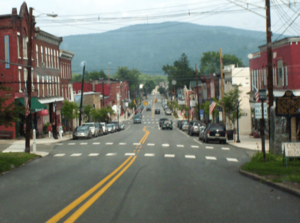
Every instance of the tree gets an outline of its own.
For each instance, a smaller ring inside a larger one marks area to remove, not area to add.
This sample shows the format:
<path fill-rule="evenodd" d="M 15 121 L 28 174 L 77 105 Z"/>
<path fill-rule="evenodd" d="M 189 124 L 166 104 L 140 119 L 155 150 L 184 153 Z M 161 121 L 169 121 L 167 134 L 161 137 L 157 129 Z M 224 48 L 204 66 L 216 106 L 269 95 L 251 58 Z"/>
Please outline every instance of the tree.
<path fill-rule="evenodd" d="M 206 101 L 206 102 L 201 104 L 200 107 L 200 109 L 203 109 L 205 114 L 205 115 L 209 116 L 209 113 L 210 101 Z M 217 108 L 216 110 L 216 107 L 220 105 L 220 103 L 217 99 L 213 98 L 213 102 L 214 100 L 217 104 L 215 108 L 213 112 L 213 116 L 216 117 L 220 116 L 219 115 L 219 112 Z M 198 105 L 196 103 L 195 110 L 195 114 L 199 117 Z"/>
<path fill-rule="evenodd" d="M 98 73 L 97 71 L 87 72 L 85 74 L 85 81 L 96 80 L 98 80 L 102 78 L 105 79 L 107 79 L 107 76 L 103 70 L 100 70 Z"/>
<path fill-rule="evenodd" d="M 185 86 L 183 85 L 188 85 L 190 81 L 195 79 L 194 71 L 193 69 L 189 67 L 189 61 L 186 55 L 183 53 L 179 59 L 173 63 L 173 66 L 168 65 L 168 64 L 163 66 L 162 69 L 164 71 L 165 75 L 168 75 L 168 79 L 169 85 L 173 87 L 172 83 L 172 79 L 176 81 L 175 89 L 178 88 L 182 88 Z"/>
<path fill-rule="evenodd" d="M 91 113 L 92 115 L 92 110 L 94 109 L 92 105 L 88 104 L 89 105 L 83 106 L 83 113 L 87 116 L 87 120 L 90 121 Z"/>
<path fill-rule="evenodd" d="M 80 74 L 72 74 L 72 81 L 75 82 L 81 82 L 82 80 L 82 75 Z"/>
<path fill-rule="evenodd" d="M 147 94 L 151 94 L 152 90 L 154 90 L 156 86 L 153 80 L 149 80 L 151 81 L 148 81 L 144 84 L 143 89 L 146 95 Z"/>
<path fill-rule="evenodd" d="M 61 109 L 61 111 L 67 121 L 69 122 L 75 118 L 79 117 L 79 109 L 78 105 L 74 102 L 70 102 L 66 100 L 63 103 L 63 105 Z"/>
<path fill-rule="evenodd" d="M 19 119 L 19 115 L 25 113 L 25 109 L 23 105 L 22 107 L 18 102 L 14 101 L 9 102 L 9 97 L 7 96 L 4 96 L 0 97 L 0 126 L 4 126 L 7 127 L 12 126 L 13 123 L 16 123 L 20 121 Z M 8 87 L 0 86 L 0 91 L 4 91 L 8 92 L 12 90 Z"/>
<path fill-rule="evenodd" d="M 239 96 L 241 92 L 239 89 L 239 86 L 237 86 L 227 93 L 225 93 L 223 98 L 220 102 L 224 103 L 225 113 L 226 118 L 233 123 L 234 126 L 237 116 L 237 107 L 236 102 L 238 99 L 240 103 Z M 240 118 L 242 114 L 241 110 L 239 109 L 238 113 L 238 117 Z"/>
<path fill-rule="evenodd" d="M 165 95 L 166 89 L 165 91 L 165 87 L 164 89 L 161 85 L 158 89 L 158 91 L 161 95 Z"/>
<path fill-rule="evenodd" d="M 114 112 L 110 106 L 106 106 L 108 107 L 104 107 L 100 109 L 93 109 L 91 112 L 91 114 L 94 120 L 100 122 L 109 122 L 113 116 L 114 114 Z"/>
<path fill-rule="evenodd" d="M 209 52 L 204 52 L 203 55 L 200 60 L 200 71 L 201 75 L 208 75 L 214 73 L 220 73 L 220 53 L 217 51 L 207 51 Z M 223 65 L 238 64 L 239 67 L 243 67 L 244 65 L 241 59 L 236 57 L 235 55 L 228 54 L 224 54 L 223 57 Z"/>

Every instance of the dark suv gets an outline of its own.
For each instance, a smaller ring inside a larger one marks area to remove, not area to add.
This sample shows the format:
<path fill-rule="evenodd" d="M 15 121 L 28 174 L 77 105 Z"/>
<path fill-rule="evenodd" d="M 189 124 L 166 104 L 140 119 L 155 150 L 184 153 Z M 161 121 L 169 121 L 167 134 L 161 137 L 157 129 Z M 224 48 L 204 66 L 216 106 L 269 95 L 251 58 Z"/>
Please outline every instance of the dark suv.
<path fill-rule="evenodd" d="M 220 124 L 210 123 L 205 130 L 203 137 L 203 141 L 207 143 L 210 141 L 219 141 L 219 143 L 226 143 L 227 136 L 226 127 L 222 124 Z"/>

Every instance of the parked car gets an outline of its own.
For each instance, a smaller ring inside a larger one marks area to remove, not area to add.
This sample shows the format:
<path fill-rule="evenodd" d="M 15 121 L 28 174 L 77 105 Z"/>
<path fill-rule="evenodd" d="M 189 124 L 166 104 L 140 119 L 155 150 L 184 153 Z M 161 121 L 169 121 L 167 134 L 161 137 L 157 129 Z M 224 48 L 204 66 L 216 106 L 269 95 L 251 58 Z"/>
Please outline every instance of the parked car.
<path fill-rule="evenodd" d="M 165 111 L 165 115 L 171 115 L 172 113 L 172 111 L 171 110 L 167 108 Z"/>
<path fill-rule="evenodd" d="M 125 124 L 123 123 L 121 123 L 119 124 L 120 130 L 124 130 L 125 128 Z"/>
<path fill-rule="evenodd" d="M 107 125 L 105 122 L 102 122 L 100 123 L 103 129 L 103 132 L 105 135 L 108 134 Z"/>
<path fill-rule="evenodd" d="M 204 137 L 205 131 L 205 126 L 201 126 L 199 132 L 199 140 L 202 140 L 202 142 Z"/>
<path fill-rule="evenodd" d="M 170 120 L 164 120 L 162 123 L 162 128 L 161 126 L 162 130 L 167 129 L 171 129 L 172 131 L 173 127 L 173 122 Z"/>
<path fill-rule="evenodd" d="M 138 123 L 142 124 L 140 123 L 142 123 L 141 118 L 142 120 L 142 117 L 140 113 L 136 114 L 133 118 L 133 124 Z"/>
<path fill-rule="evenodd" d="M 181 120 L 180 124 L 179 125 L 179 129 L 181 129 L 182 131 L 183 124 L 187 123 L 188 125 L 188 120 Z"/>
<path fill-rule="evenodd" d="M 146 109 L 146 111 L 151 111 L 151 107 L 149 106 L 147 106 Z"/>
<path fill-rule="evenodd" d="M 163 118 L 159 119 L 159 127 L 162 127 L 163 120 L 164 121 L 169 119 L 166 118 Z"/>
<path fill-rule="evenodd" d="M 116 131 L 120 131 L 119 124 L 119 122 L 117 121 L 112 121 L 109 123 L 113 123 L 115 125 L 115 129 Z"/>
<path fill-rule="evenodd" d="M 191 121 L 189 124 L 188 134 L 192 136 L 195 135 L 193 134 L 199 135 L 199 132 L 200 126 L 205 126 L 205 124 L 203 122 L 199 121 Z"/>
<path fill-rule="evenodd" d="M 189 125 L 189 123 L 188 122 L 184 122 L 182 125 L 181 130 L 184 131 L 188 131 Z"/>
<path fill-rule="evenodd" d="M 88 126 L 78 126 L 78 128 L 77 126 L 73 132 L 73 138 L 74 140 L 80 138 L 84 138 L 88 139 L 92 138 L 93 135 L 90 127 Z"/>
<path fill-rule="evenodd" d="M 160 109 L 155 109 L 155 114 L 160 114 Z"/>
<path fill-rule="evenodd" d="M 205 130 L 203 138 L 203 141 L 207 143 L 210 141 L 219 141 L 219 143 L 226 143 L 227 136 L 226 127 L 222 124 L 220 124 L 210 123 Z"/>
<path fill-rule="evenodd" d="M 115 128 L 114 124 L 110 123 L 108 124 L 107 125 L 107 129 L 108 133 L 114 133 L 115 129 Z"/>
<path fill-rule="evenodd" d="M 98 134 L 99 132 L 98 136 L 102 136 L 104 134 L 103 131 L 102 125 L 100 123 L 96 122 L 95 125 L 98 130 Z"/>
<path fill-rule="evenodd" d="M 83 126 L 89 126 L 91 129 L 93 136 L 96 137 L 100 134 L 99 133 L 98 128 L 97 130 L 94 122 L 87 122 L 82 125 Z"/>

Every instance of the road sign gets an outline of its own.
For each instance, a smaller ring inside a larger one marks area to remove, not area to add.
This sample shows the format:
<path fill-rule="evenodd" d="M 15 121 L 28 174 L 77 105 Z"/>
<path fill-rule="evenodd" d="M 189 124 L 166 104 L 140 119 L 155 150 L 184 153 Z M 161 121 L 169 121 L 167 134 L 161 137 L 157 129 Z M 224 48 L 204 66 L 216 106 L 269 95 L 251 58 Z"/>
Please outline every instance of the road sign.
<path fill-rule="evenodd" d="M 255 119 L 262 119 L 262 110 L 261 103 L 255 103 Z M 268 107 L 267 103 L 264 103 L 264 119 L 267 119 L 268 115 Z"/>
<path fill-rule="evenodd" d="M 260 101 L 264 100 L 268 100 L 267 99 L 266 89 L 259 89 L 259 99 Z"/>
<path fill-rule="evenodd" d="M 147 105 L 147 101 L 144 101 L 144 105 L 146 106 Z"/>

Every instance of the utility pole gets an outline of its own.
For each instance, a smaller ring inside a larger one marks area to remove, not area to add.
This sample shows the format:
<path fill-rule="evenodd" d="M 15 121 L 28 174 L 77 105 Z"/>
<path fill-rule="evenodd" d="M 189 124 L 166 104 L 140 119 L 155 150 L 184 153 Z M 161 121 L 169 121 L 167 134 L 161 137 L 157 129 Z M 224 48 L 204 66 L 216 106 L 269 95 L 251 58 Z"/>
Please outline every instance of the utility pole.
<path fill-rule="evenodd" d="M 103 109 L 105 107 L 104 102 L 104 78 L 102 81 L 102 88 L 103 100 L 102 98 L 103 102 Z"/>
<path fill-rule="evenodd" d="M 221 96 L 223 100 L 224 96 L 224 82 L 223 78 L 224 80 L 223 73 L 223 63 L 222 52 L 222 48 L 220 48 L 220 66 L 221 82 Z M 223 122 L 226 126 L 225 114 L 224 101 L 222 104 L 222 115 Z"/>
<path fill-rule="evenodd" d="M 28 30 L 29 34 L 28 47 L 27 51 L 28 55 L 28 59 L 27 74 L 28 72 L 27 79 L 27 87 L 28 101 L 29 113 L 26 117 L 26 129 L 25 148 L 25 152 L 30 153 L 30 141 L 31 123 L 32 125 L 31 116 L 31 97 L 32 87 L 31 78 L 32 58 L 32 50 L 33 30 L 34 25 L 33 20 L 33 8 L 30 8 L 29 23 Z"/>
<path fill-rule="evenodd" d="M 268 73 L 267 71 L 268 77 L 268 83 L 267 81 L 268 89 L 268 98 L 269 102 L 268 113 L 268 122 L 269 138 L 270 140 L 270 109 L 273 105 L 273 81 L 272 62 L 272 42 L 271 38 L 272 34 L 271 29 L 271 24 L 270 5 L 270 0 L 266 0 L 265 2 L 266 6 L 266 28 L 267 48 L 267 59 Z"/>
<path fill-rule="evenodd" d="M 85 67 L 85 63 L 84 65 L 83 70 L 82 81 L 81 92 L 81 96 L 80 107 L 79 122 L 79 126 L 81 126 L 81 122 L 82 116 L 81 118 L 82 114 L 82 110 L 83 98 L 84 82 Z"/>
<path fill-rule="evenodd" d="M 197 92 L 198 106 L 198 115 L 197 119 L 200 120 L 200 100 L 199 96 L 198 81 L 198 73 L 196 64 L 195 63 L 195 67 L 196 79 L 196 86 Z"/>

